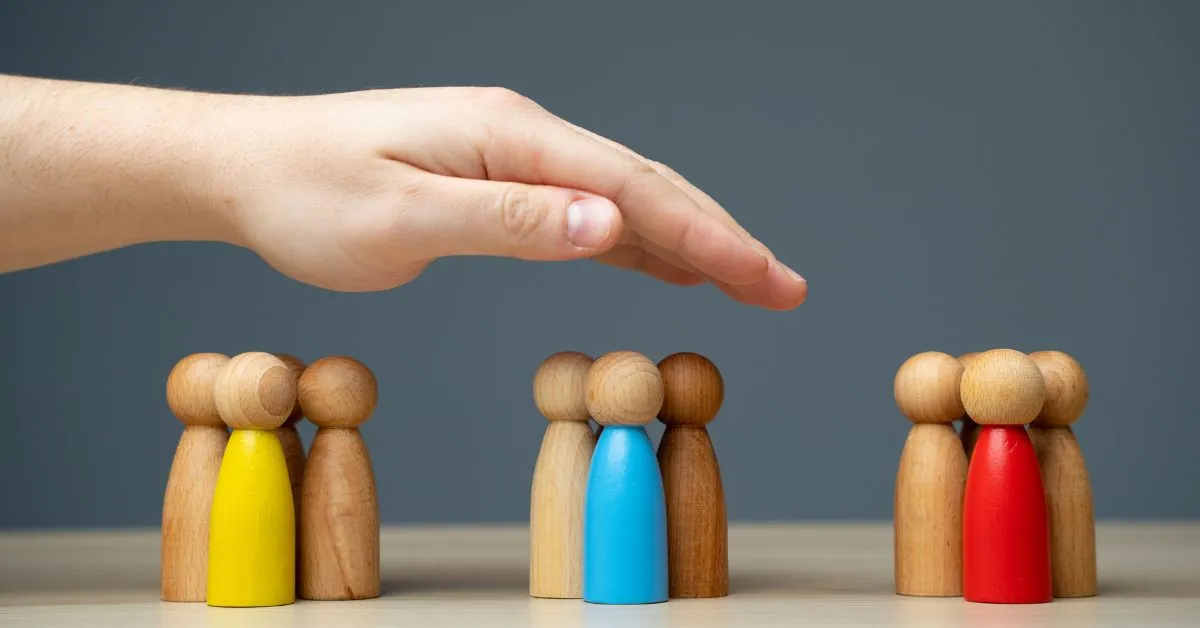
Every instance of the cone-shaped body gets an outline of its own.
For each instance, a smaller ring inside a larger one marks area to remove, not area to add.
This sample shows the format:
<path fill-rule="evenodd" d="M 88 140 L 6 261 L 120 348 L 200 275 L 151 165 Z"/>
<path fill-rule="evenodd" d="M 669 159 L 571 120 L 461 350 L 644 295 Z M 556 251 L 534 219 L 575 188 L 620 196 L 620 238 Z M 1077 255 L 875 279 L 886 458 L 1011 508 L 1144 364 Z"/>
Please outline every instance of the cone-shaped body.
<path fill-rule="evenodd" d="M 578 421 L 551 421 L 547 427 L 535 466 L 531 495 L 530 532 L 530 595 L 534 597 L 555 598 L 580 598 L 582 593 L 583 508 L 590 462 L 596 439 L 589 424 Z"/>
<path fill-rule="evenodd" d="M 295 565 L 296 531 L 293 499 L 283 448 L 273 430 L 239 429 L 233 431 L 223 457 L 211 509 L 207 601 L 209 606 L 252 607 L 290 604 L 295 601 L 296 569 Z"/>
<path fill-rule="evenodd" d="M 1097 595 L 1098 587 L 1093 496 L 1085 461 L 1079 444 L 1070 426 L 1054 427 L 1039 427 L 1034 425 L 1029 432 L 1040 462 L 1045 490 L 1050 523 L 1051 555 L 1054 594 L 1056 598 L 1090 597 Z"/>
<path fill-rule="evenodd" d="M 964 599 L 974 602 L 1020 604 L 1043 603 L 1053 601 L 1047 506 L 1037 458 L 1031 441 L 1023 425 L 982 425 L 969 467 L 965 497 L 963 539 Z"/>
<path fill-rule="evenodd" d="M 585 602 L 610 604 L 640 604 L 664 602 L 668 599 L 668 557 L 665 500 L 662 478 L 653 447 L 643 425 L 607 425 L 599 438 L 589 470 L 584 519 L 583 596 Z"/>
<path fill-rule="evenodd" d="M 670 589 L 670 596 L 678 598 L 709 598 L 728 596 L 728 536 L 725 501 L 718 461 L 707 429 L 703 426 L 668 426 L 659 442 L 658 457 L 667 499 Z"/>
<path fill-rule="evenodd" d="M 225 426 L 197 425 L 186 427 L 179 441 L 171 468 L 165 493 L 162 517 L 162 571 L 161 596 L 164 601 L 204 602 L 206 594 L 210 511 L 224 450 L 229 437 Z"/>
<path fill-rule="evenodd" d="M 894 555 L 896 592 L 902 595 L 937 597 L 956 597 L 962 595 L 962 562 L 963 498 L 967 474 L 967 460 L 952 426 L 945 423 L 919 423 L 912 426 L 902 451 L 896 481 L 894 501 Z"/>

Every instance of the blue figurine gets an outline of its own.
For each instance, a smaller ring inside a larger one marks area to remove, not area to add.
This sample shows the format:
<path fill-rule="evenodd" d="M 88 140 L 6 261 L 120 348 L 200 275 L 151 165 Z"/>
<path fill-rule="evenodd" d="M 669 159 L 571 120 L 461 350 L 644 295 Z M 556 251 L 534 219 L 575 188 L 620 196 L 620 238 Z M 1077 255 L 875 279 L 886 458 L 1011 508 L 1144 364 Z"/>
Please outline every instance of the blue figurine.
<path fill-rule="evenodd" d="M 656 416 L 663 402 L 663 382 L 656 365 L 643 355 L 621 350 L 603 356 L 592 365 L 587 376 L 587 405 L 589 412 L 602 427 L 589 470 L 583 525 L 583 600 L 590 603 L 627 605 L 666 602 L 668 598 L 668 557 L 665 498 L 662 478 L 653 447 L 644 426 Z"/>

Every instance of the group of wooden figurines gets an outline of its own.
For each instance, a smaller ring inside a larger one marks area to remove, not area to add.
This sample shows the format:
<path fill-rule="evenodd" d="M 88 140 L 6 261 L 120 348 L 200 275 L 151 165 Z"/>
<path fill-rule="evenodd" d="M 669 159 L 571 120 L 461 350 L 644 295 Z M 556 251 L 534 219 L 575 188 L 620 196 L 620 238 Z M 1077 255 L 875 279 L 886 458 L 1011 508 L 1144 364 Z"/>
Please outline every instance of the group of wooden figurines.
<path fill-rule="evenodd" d="M 1057 598 L 1089 597 L 1097 594 L 1097 574 L 1092 491 L 1084 459 L 1071 426 L 1083 413 L 1089 398 L 1088 381 L 1078 361 L 1061 351 L 1043 351 L 1027 354 L 1009 349 L 998 349 L 956 357 L 940 352 L 922 352 L 905 361 L 894 378 L 894 395 L 901 412 L 913 422 L 900 459 L 894 501 L 895 581 L 897 593 L 910 596 L 959 597 L 972 602 L 1022 604 L 1045 603 Z M 962 419 L 962 429 L 956 434 L 952 422 Z"/>
<path fill-rule="evenodd" d="M 178 362 L 167 377 L 167 399 L 170 409 L 185 426 L 173 460 L 163 502 L 161 599 L 176 602 L 206 602 L 211 606 L 248 607 L 285 605 L 298 599 L 338 600 L 370 598 L 379 596 L 379 526 L 374 474 L 358 426 L 368 419 L 377 402 L 377 382 L 368 367 L 350 357 L 325 357 L 307 366 L 290 355 L 252 352 L 230 357 L 214 353 L 193 354 Z M 318 428 L 307 456 L 295 426 L 304 417 Z"/>
<path fill-rule="evenodd" d="M 724 398 L 723 378 L 712 362 L 695 353 L 676 353 L 656 364 L 636 351 L 615 351 L 594 360 L 581 352 L 562 352 L 546 358 L 535 373 L 533 392 L 537 408 L 549 420 L 534 470 L 531 495 L 529 594 L 541 598 L 580 598 L 586 602 L 608 604 L 641 604 L 665 602 L 670 598 L 710 598 L 728 595 L 727 519 L 719 467 L 706 425 L 716 417 Z M 644 427 L 657 416 L 666 426 L 655 452 Z M 600 424 L 594 433 L 589 418 Z"/>

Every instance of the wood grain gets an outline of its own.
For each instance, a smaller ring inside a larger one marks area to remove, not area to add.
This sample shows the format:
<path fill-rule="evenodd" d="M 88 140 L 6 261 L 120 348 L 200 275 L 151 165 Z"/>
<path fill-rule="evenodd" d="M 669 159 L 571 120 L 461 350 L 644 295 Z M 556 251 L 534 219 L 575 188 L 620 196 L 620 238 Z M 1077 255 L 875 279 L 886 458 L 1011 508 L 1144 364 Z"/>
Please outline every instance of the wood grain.
<path fill-rule="evenodd" d="M 960 596 L 962 592 L 963 555 L 962 548 L 963 499 L 967 474 L 967 459 L 957 436 L 951 424 L 920 423 L 912 426 L 901 455 L 895 486 L 894 521 L 895 584 L 897 593 L 903 595 L 935 597 Z"/>
<path fill-rule="evenodd" d="M 225 423 L 233 429 L 275 429 L 286 421 L 294 409 L 297 397 L 297 385 L 287 364 L 274 355 L 263 352 L 247 352 L 234 357 L 217 372 L 214 384 L 214 402 Z"/>
<path fill-rule="evenodd" d="M 1029 430 L 1041 468 L 1049 517 L 1053 590 L 1056 598 L 1088 597 L 1097 595 L 1098 587 L 1093 496 L 1084 457 L 1071 427 L 1040 427 L 1033 425 Z"/>
<path fill-rule="evenodd" d="M 1037 364 L 1026 354 L 1010 349 L 994 349 L 978 354 L 964 370 L 961 377 L 961 401 L 966 412 L 973 421 L 980 425 L 1004 425 L 1027 424 L 1035 419 L 1043 406 L 1045 393 L 1045 379 Z"/>
<path fill-rule="evenodd" d="M 288 418 L 276 431 L 284 451 L 286 461 L 293 494 L 293 500 L 296 507 L 296 521 L 299 522 L 299 512 L 302 483 L 306 457 L 303 443 L 296 426 L 303 418 L 301 403 L 297 402 Z M 304 363 L 295 356 L 288 354 L 275 354 L 279 359 L 285 363 L 298 391 L 300 378 L 306 367 Z"/>
<path fill-rule="evenodd" d="M 377 403 L 379 383 L 366 365 L 348 356 L 332 356 L 317 360 L 305 370 L 299 381 L 299 400 L 303 415 L 318 428 L 308 455 L 301 498 L 299 596 L 311 600 L 351 600 L 378 597 L 380 592 L 378 497 L 370 455 L 357 427 L 368 420 Z"/>
<path fill-rule="evenodd" d="M 671 598 L 708 598 L 725 596 L 729 594 L 727 517 L 724 493 L 718 461 L 707 429 L 702 426 L 672 426 L 665 429 L 659 444 L 658 459 L 663 478 L 667 512 L 668 534 L 669 588 Z"/>
<path fill-rule="evenodd" d="M 206 598 L 208 558 L 209 516 L 222 458 L 230 434 L 217 411 L 213 391 L 217 374 L 229 360 L 229 356 L 213 353 L 201 353 L 188 356 L 178 362 L 168 375 L 166 394 L 169 408 L 185 426 L 176 447 L 164 494 L 161 534 L 161 597 L 164 601 L 185 602 L 203 602 Z"/>
<path fill-rule="evenodd" d="M 706 426 L 716 418 L 724 401 L 725 389 L 723 377 L 716 365 L 705 357 L 691 352 L 680 352 L 665 357 L 657 365 L 663 381 L 663 402 L 657 418 L 666 426 L 658 446 L 657 459 L 662 474 L 665 495 L 668 531 L 669 596 L 676 598 L 709 598 L 726 596 L 729 592 L 727 515 L 723 485 L 717 455 Z"/>
<path fill-rule="evenodd" d="M 602 425 L 644 425 L 653 420 L 659 411 L 663 402 L 663 384 L 661 375 L 655 364 L 643 355 L 630 351 L 615 351 L 599 357 L 591 366 L 586 377 L 586 405 L 589 415 Z"/>
<path fill-rule="evenodd" d="M 311 600 L 351 600 L 377 597 L 380 592 L 379 559 L 379 524 L 375 480 L 366 446 L 358 430 L 351 428 L 319 428 L 315 436 L 310 451 L 304 480 L 301 507 L 300 597 Z"/>
<path fill-rule="evenodd" d="M 968 463 L 972 455 L 974 447 L 979 435 L 980 426 L 971 419 L 965 412 L 965 407 L 964 412 L 961 418 L 961 424 L 959 435 Z M 959 356 L 958 358 L 964 369 L 980 354 L 977 352 L 969 352 Z"/>
<path fill-rule="evenodd" d="M 205 426 L 186 426 L 178 443 L 166 487 L 162 516 L 162 559 L 161 596 L 164 601 L 202 602 L 206 599 L 209 528 L 209 515 L 223 454 L 230 435 L 225 427 Z"/>
<path fill-rule="evenodd" d="M 590 427 L 590 416 L 585 402 L 587 374 L 594 361 L 584 353 L 567 351 L 551 355 L 540 364 L 534 375 L 533 394 L 536 407 L 549 422 L 544 434 L 534 469 L 530 503 L 529 593 L 533 598 L 582 598 L 583 520 L 589 468 L 597 437 Z"/>
<path fill-rule="evenodd" d="M 928 351 L 911 356 L 898 369 L 893 382 L 895 402 L 902 413 L 913 423 L 901 453 L 894 491 L 894 572 L 896 592 L 902 595 L 929 597 L 949 597 L 962 595 L 962 510 L 967 471 L 967 458 L 952 422 L 964 414 L 959 385 L 965 368 L 961 359 L 942 352 Z"/>
<path fill-rule="evenodd" d="M 589 467 L 597 438 L 585 421 L 552 421 L 547 427 L 536 463 L 531 494 L 529 588 L 530 596 L 546 598 L 580 598 L 582 594 L 582 565 L 583 513 Z"/>
<path fill-rule="evenodd" d="M 303 478 L 306 461 L 304 446 L 298 431 L 293 422 L 289 422 L 275 430 L 283 450 L 293 497 L 294 519 L 296 526 L 295 540 L 296 546 L 296 583 L 299 588 L 302 550 L 300 532 L 301 503 L 303 490 Z"/>
<path fill-rule="evenodd" d="M 1098 594 L 1094 509 L 1091 482 L 1083 454 L 1072 427 L 1085 411 L 1090 395 L 1088 379 L 1081 364 L 1071 356 L 1061 351 L 1038 351 L 1030 354 L 1030 358 L 1037 364 L 1046 381 L 1045 401 L 1038 416 L 1029 429 L 1045 485 L 1045 494 L 1050 521 L 1052 571 L 1054 595 L 1060 598 L 1089 597 Z"/>

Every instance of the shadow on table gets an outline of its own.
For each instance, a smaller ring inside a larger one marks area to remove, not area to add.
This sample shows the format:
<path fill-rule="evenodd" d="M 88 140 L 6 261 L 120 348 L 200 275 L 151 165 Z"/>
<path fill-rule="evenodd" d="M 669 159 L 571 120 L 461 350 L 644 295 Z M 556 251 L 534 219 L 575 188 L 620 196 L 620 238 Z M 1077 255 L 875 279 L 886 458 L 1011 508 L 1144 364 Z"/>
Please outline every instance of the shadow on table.
<path fill-rule="evenodd" d="M 1098 597 L 1125 598 L 1134 597 L 1142 599 L 1200 599 L 1200 587 L 1196 586 L 1194 582 L 1187 582 L 1180 579 L 1173 580 L 1169 579 L 1155 578 L 1157 579 L 1140 579 L 1102 580 L 1099 584 Z"/>

